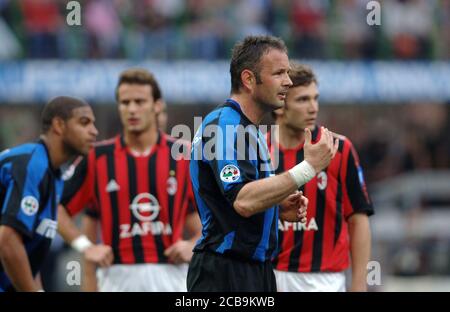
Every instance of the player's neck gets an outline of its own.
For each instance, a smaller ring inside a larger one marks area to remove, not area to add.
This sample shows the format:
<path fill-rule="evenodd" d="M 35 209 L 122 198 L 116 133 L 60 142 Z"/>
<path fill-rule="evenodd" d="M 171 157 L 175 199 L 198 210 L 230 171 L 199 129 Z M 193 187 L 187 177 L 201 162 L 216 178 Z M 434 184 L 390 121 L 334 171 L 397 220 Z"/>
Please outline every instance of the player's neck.
<path fill-rule="evenodd" d="M 145 153 L 157 142 L 158 136 L 158 130 L 155 124 L 147 130 L 143 132 L 125 132 L 124 135 L 125 144 L 133 151 L 140 153 Z"/>
<path fill-rule="evenodd" d="M 46 147 L 48 152 L 49 157 L 49 161 L 53 169 L 57 169 L 63 164 L 69 160 L 71 156 L 64 150 L 63 144 L 61 140 L 57 140 L 51 133 L 47 134 L 44 134 L 40 136 Z"/>
<path fill-rule="evenodd" d="M 292 149 L 297 147 L 304 142 L 304 132 L 300 130 L 291 128 L 286 126 L 286 125 L 281 124 L 277 124 L 279 125 L 278 130 L 279 128 L 279 143 L 283 148 L 288 149 Z"/>
<path fill-rule="evenodd" d="M 250 97 L 243 93 L 239 93 L 241 94 L 233 94 L 231 95 L 231 99 L 232 99 L 238 103 L 239 103 L 241 109 L 243 113 L 253 124 L 258 125 L 260 125 L 259 124 L 263 118 L 266 112 L 259 107 Z"/>

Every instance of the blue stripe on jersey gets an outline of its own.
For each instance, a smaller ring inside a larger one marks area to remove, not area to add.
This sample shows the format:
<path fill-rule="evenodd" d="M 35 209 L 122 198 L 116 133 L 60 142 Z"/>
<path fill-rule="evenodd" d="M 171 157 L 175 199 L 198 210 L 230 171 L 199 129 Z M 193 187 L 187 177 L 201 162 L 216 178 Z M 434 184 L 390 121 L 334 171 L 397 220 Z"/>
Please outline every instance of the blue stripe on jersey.
<path fill-rule="evenodd" d="M 278 240 L 278 210 L 277 206 L 276 206 L 264 212 L 264 218 L 263 233 L 260 241 L 257 247 L 253 256 L 254 259 L 262 261 L 267 258 L 265 253 L 268 249 L 271 230 L 272 222 L 276 222 L 276 228 L 277 242 Z M 262 134 L 258 129 L 258 144 L 262 144 L 260 151 L 266 151 L 265 155 L 260 155 L 263 160 L 268 160 L 269 156 L 267 146 Z M 262 170 L 266 177 L 273 175 L 273 170 L 270 161 L 263 161 L 261 165 L 263 166 Z"/>
<path fill-rule="evenodd" d="M 261 261 L 264 261 L 266 258 L 266 251 L 268 250 L 270 233 L 271 231 L 272 222 L 274 221 L 275 208 L 270 208 L 264 212 L 264 222 L 261 240 L 260 241 L 257 247 L 253 256 L 253 259 Z"/>
<path fill-rule="evenodd" d="M 62 197 L 63 192 L 64 188 L 64 180 L 60 179 L 55 179 L 55 183 L 56 199 L 56 206 L 58 205 Z"/>
<path fill-rule="evenodd" d="M 5 211 L 7 206 L 6 203 L 9 201 L 11 193 L 13 189 L 13 187 L 9 184 L 13 182 L 10 176 L 12 165 L 11 163 L 6 163 L 1 167 L 0 180 L 0 184 L 1 182 L 6 190 L 7 188 L 7 193 L 6 193 L 1 211 L 3 215 Z M 8 180 L 8 185 L 4 185 L 3 183 L 7 182 Z"/>
<path fill-rule="evenodd" d="M 230 107 L 223 107 L 218 121 L 218 126 L 222 132 L 222 145 L 220 148 L 221 153 L 217 153 L 218 159 L 217 158 L 218 173 L 220 174 L 221 170 L 227 165 L 233 165 L 239 168 L 238 159 L 245 159 L 245 155 L 238 155 L 234 145 L 237 144 L 237 131 L 233 131 L 233 135 L 228 135 L 227 130 L 227 125 L 232 126 L 235 130 L 237 125 L 241 125 L 241 116 L 236 110 Z M 236 181 L 228 182 L 221 181 L 225 192 L 231 189 L 236 184 L 243 183 L 242 174 Z M 256 169 L 256 173 L 258 176 L 256 151 L 251 152 L 251 148 L 249 152 L 252 156 L 249 160 Z"/>
<path fill-rule="evenodd" d="M 5 272 L 0 272 L 0 292 L 4 292 L 5 290 L 10 284 L 11 283 L 7 276 Z"/>
<path fill-rule="evenodd" d="M 48 168 L 48 163 L 47 152 L 45 148 L 42 144 L 35 144 L 36 149 L 28 163 L 26 170 L 26 174 L 22 198 L 29 196 L 35 197 L 39 203 L 40 201 L 40 197 L 39 186 Z M 18 209 L 17 219 L 19 220 L 26 226 L 29 231 L 32 231 L 35 221 L 37 214 L 30 216 L 25 214 L 22 209 Z"/>
<path fill-rule="evenodd" d="M 223 254 L 225 251 L 231 249 L 234 239 L 235 235 L 235 231 L 233 231 L 225 235 L 224 239 L 222 243 L 216 250 L 218 252 Z"/>
<path fill-rule="evenodd" d="M 227 133 L 226 129 L 226 125 L 230 125 L 233 126 L 240 123 L 240 116 L 234 109 L 227 107 L 223 107 L 218 122 L 218 130 L 221 130 L 222 136 L 221 141 L 217 140 L 217 144 L 221 144 L 223 146 L 216 146 L 217 166 L 218 173 L 220 174 L 221 170 L 227 165 L 231 164 L 239 168 L 236 155 L 235 146 L 235 132 L 231 136 Z M 225 182 L 221 180 L 223 187 L 225 192 L 229 190 L 234 184 L 242 183 L 242 175 L 236 181 L 232 182 Z M 227 155 L 229 159 L 227 159 Z"/>
<path fill-rule="evenodd" d="M 194 179 L 191 178 L 192 185 L 194 190 L 194 194 L 202 225 L 202 234 L 201 238 L 197 242 L 197 244 L 201 243 L 207 235 L 208 229 L 211 219 L 211 212 L 203 200 L 199 195 L 199 191 L 198 166 L 196 161 L 190 161 L 190 176 L 196 178 Z"/>
<path fill-rule="evenodd" d="M 275 209 L 275 220 L 274 218 L 275 226 L 275 232 L 276 242 L 280 242 L 279 241 L 278 238 L 278 229 L 279 211 L 279 207 L 278 205 Z M 273 259 L 277 256 L 280 247 L 278 243 L 276 245 L 276 246 L 273 251 L 271 257 L 271 259 Z"/>
<path fill-rule="evenodd" d="M 0 154 L 0 161 L 10 157 L 13 157 L 25 154 L 31 154 L 37 146 L 41 145 L 42 144 L 34 143 L 25 143 L 25 144 L 17 146 L 13 148 L 4 150 Z"/>

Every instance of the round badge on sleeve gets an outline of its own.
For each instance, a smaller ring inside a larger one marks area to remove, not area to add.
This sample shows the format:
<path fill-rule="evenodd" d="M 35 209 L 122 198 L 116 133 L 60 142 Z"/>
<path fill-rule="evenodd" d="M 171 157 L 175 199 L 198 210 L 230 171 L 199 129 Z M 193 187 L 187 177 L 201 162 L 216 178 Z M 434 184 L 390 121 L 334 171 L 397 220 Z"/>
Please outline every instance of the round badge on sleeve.
<path fill-rule="evenodd" d="M 220 173 L 220 179 L 224 182 L 233 182 L 239 179 L 240 177 L 240 172 L 239 168 L 234 165 L 229 165 L 231 164 L 224 166 Z"/>
<path fill-rule="evenodd" d="M 25 215 L 31 216 L 37 213 L 39 208 L 39 203 L 37 199 L 35 197 L 31 196 L 27 196 L 23 198 L 21 202 L 21 209 Z"/>

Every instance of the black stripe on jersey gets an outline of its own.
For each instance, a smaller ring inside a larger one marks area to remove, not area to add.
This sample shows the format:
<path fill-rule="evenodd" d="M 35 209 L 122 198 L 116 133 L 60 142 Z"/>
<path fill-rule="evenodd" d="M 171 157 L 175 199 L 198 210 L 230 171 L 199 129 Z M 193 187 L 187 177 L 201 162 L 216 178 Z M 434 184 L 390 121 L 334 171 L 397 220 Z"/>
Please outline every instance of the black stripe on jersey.
<path fill-rule="evenodd" d="M 316 222 L 319 229 L 314 235 L 312 257 L 311 272 L 316 272 L 320 271 L 321 264 L 322 260 L 322 253 L 323 241 L 324 229 L 323 231 L 324 223 L 325 210 L 326 196 L 326 189 L 322 190 L 315 186 L 317 188 L 316 199 Z M 328 177 L 328 167 L 325 171 Z"/>
<path fill-rule="evenodd" d="M 291 252 L 289 261 L 288 270 L 292 272 L 297 272 L 299 269 L 298 265 L 299 267 L 300 260 L 299 260 L 302 248 L 293 248 L 292 252 Z M 304 230 L 293 231 L 294 237 L 294 246 L 303 246 L 303 242 Z M 302 149 L 296 153 L 296 162 L 297 164 L 304 160 L 304 150 Z M 302 185 L 299 190 L 301 190 L 304 194 L 304 185 Z"/>
<path fill-rule="evenodd" d="M 118 192 L 109 192 L 110 202 L 110 207 L 109 207 L 111 215 L 112 222 L 111 227 L 112 235 L 112 239 L 111 244 L 113 248 L 114 258 L 114 263 L 122 263 L 119 248 L 120 239 L 119 238 L 119 228 L 120 230 L 119 224 L 120 224 L 119 220 L 118 197 Z M 114 157 L 114 153 L 106 153 L 107 161 L 107 181 L 116 180 L 114 163 L 115 161 Z M 114 146 L 109 147 L 114 149 Z"/>
<path fill-rule="evenodd" d="M 39 191 L 40 196 L 41 194 L 40 203 L 44 203 L 43 204 L 39 206 L 39 211 L 42 211 L 45 207 L 45 203 L 47 203 L 50 198 L 52 198 L 51 203 L 51 216 L 52 218 L 55 214 L 56 203 L 55 184 L 55 179 L 51 176 L 49 174 L 47 170 L 46 174 L 44 174 L 43 178 L 40 182 L 38 187 Z"/>
<path fill-rule="evenodd" d="M 134 157 L 128 154 L 127 155 L 127 159 L 129 191 L 129 198 L 132 202 L 137 195 L 137 190 L 138 176 L 139 174 L 136 169 L 136 165 Z M 137 235 L 132 235 L 132 244 L 135 263 L 145 263 L 144 259 L 141 236 Z M 130 223 L 132 228 L 135 223 L 140 223 L 140 222 L 131 211 L 130 216 Z"/>
<path fill-rule="evenodd" d="M 153 196 L 157 197 L 157 186 L 156 188 L 157 182 L 156 172 L 158 167 L 158 165 L 156 161 L 157 159 L 157 153 L 153 153 L 150 158 L 148 167 L 149 173 L 149 188 L 150 192 Z M 158 258 L 158 262 L 160 262 L 164 259 L 167 259 L 164 255 L 164 244 L 162 238 L 162 234 L 160 235 L 153 235 L 157 252 Z"/>
<path fill-rule="evenodd" d="M 176 193 L 173 195 L 168 194 L 168 202 L 169 216 L 169 220 L 170 224 L 177 224 L 175 223 L 179 221 L 177 220 L 173 220 L 174 212 L 174 200 L 177 195 L 177 193 Z M 177 169 L 176 171 L 177 165 L 177 161 L 171 156 L 170 147 L 169 149 L 169 178 L 171 177 L 170 172 L 172 171 L 176 174 L 172 176 L 177 182 L 178 184 L 177 175 Z M 182 200 L 185 198 L 186 190 L 187 185 L 177 185 L 177 192 L 180 190 L 180 187 L 183 186 L 183 194 Z M 171 147 L 171 145 L 168 146 Z"/>
<path fill-rule="evenodd" d="M 274 155 L 274 157 L 278 157 L 278 166 L 275 171 L 276 174 L 280 174 L 284 172 L 284 166 L 285 168 L 284 159 L 284 153 L 280 152 L 277 146 L 272 146 L 272 149 L 276 152 L 272 155 Z M 281 245 L 283 241 L 284 235 L 283 231 L 278 231 L 278 251 L 280 251 L 282 245 Z M 274 262 L 273 260 L 274 267 L 277 267 L 279 259 L 278 257 L 275 257 Z"/>
<path fill-rule="evenodd" d="M 13 190 L 9 198 L 9 202 L 6 204 L 11 208 L 7 210 L 7 214 L 13 216 L 17 215 L 20 208 L 20 201 L 23 195 L 17 192 L 23 191 L 24 187 L 24 183 L 27 176 L 27 166 L 32 154 L 25 154 L 17 156 L 9 157 L 3 160 L 0 164 L 1 167 L 6 163 L 11 162 L 13 167 L 11 169 L 16 172 L 20 172 L 20 176 L 15 178 L 15 183 L 18 183 L 13 188 Z M 1 204 L 3 206 L 5 205 L 4 198 L 0 198 L 2 199 Z M 5 197 L 6 195 L 6 188 L 5 190 Z M 1 219 L 1 213 L 0 216 Z"/>
<path fill-rule="evenodd" d="M 335 226 L 334 241 L 334 245 L 335 247 L 340 234 L 342 225 L 342 183 L 345 182 L 341 180 L 341 175 L 340 173 L 342 164 L 342 160 L 341 160 L 338 171 L 338 181 L 337 185 L 336 204 L 336 217 Z M 344 145 L 344 141 L 343 140 L 339 140 L 338 154 L 339 153 L 341 153 L 341 158 L 343 154 L 342 155 Z"/>
<path fill-rule="evenodd" d="M 340 176 L 337 188 L 336 205 L 336 215 L 334 239 L 334 246 L 336 246 L 337 241 L 341 231 L 342 215 L 342 202 L 341 204 L 342 198 L 342 190 L 341 183 L 340 178 L 341 180 Z"/>

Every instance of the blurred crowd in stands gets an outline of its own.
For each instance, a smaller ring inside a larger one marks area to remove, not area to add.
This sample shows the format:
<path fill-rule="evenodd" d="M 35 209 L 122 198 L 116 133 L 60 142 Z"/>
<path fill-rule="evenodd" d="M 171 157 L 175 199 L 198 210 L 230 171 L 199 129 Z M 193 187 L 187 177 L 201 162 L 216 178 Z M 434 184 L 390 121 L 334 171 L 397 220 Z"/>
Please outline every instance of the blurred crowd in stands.
<path fill-rule="evenodd" d="M 140 0 L 80 0 L 82 26 L 68 26 L 66 22 L 68 0 L 0 0 L 0 36 L 2 43 L 0 58 L 71 58 L 84 59 L 88 58 L 169 59 L 205 59 L 209 60 L 228 58 L 232 45 L 238 40 L 249 34 L 273 34 L 281 37 L 287 42 L 292 57 L 313 59 L 448 59 L 450 55 L 450 0 L 388 0 L 378 1 L 381 5 L 381 26 L 368 26 L 366 17 L 369 12 L 366 7 L 368 0 Z"/>

